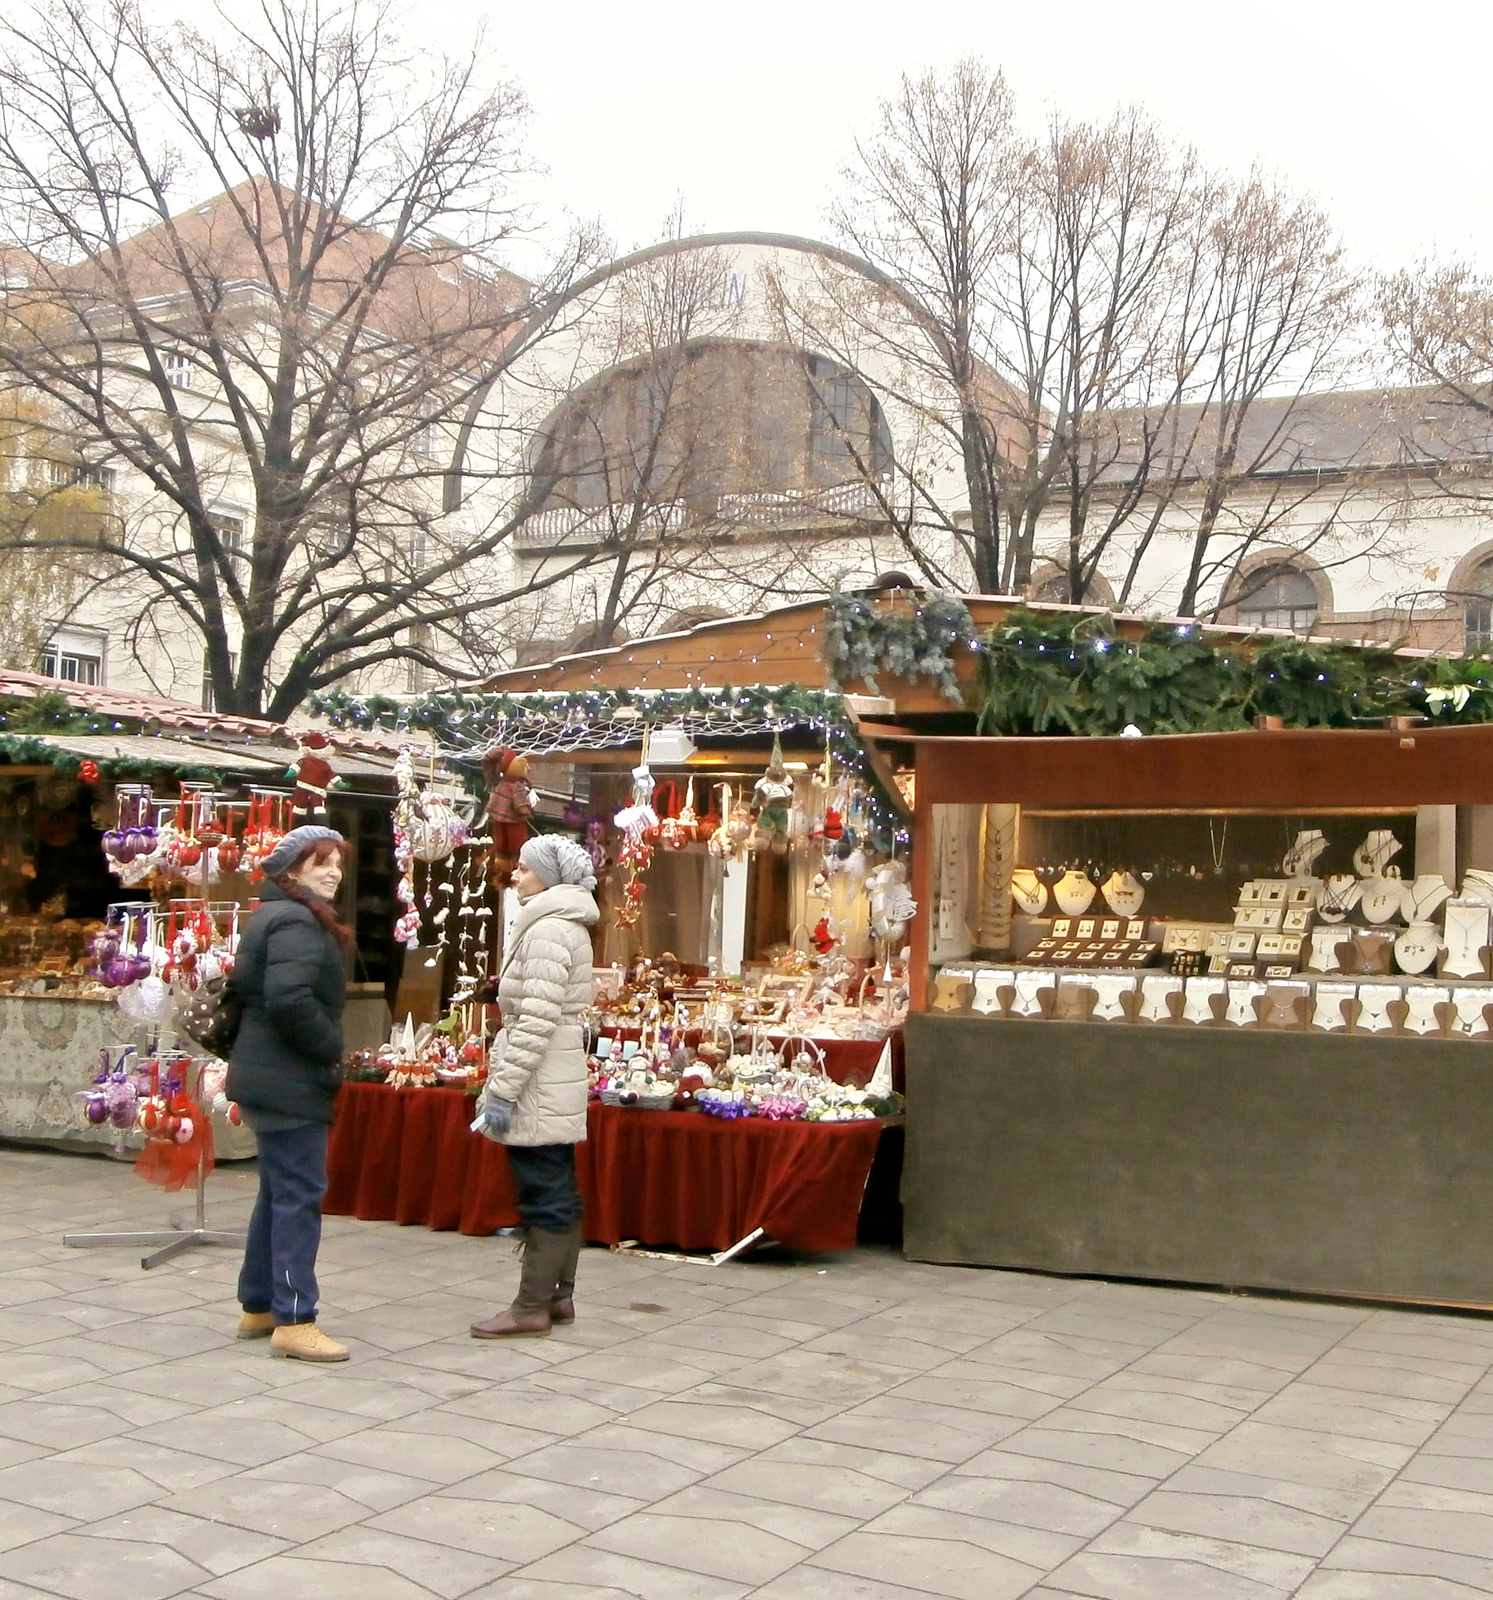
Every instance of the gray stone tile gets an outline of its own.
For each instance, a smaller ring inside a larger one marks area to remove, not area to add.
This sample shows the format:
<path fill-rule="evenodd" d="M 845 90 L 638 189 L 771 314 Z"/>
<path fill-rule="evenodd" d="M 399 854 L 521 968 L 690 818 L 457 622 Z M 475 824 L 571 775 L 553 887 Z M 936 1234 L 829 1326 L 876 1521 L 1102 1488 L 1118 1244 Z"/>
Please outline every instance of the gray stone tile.
<path fill-rule="evenodd" d="M 1480 1600 L 1486 1591 L 1441 1578 L 1423 1575 L 1380 1574 L 1371 1572 L 1320 1570 L 1309 1577 L 1298 1592 L 1300 1600 Z"/>
<path fill-rule="evenodd" d="M 1252 1420 L 1242 1423 L 1226 1437 L 1198 1454 L 1197 1463 L 1207 1466 L 1360 1493 L 1378 1493 L 1413 1453 L 1407 1447 L 1331 1433 L 1314 1433 L 1304 1429 L 1276 1426 Z"/>
<path fill-rule="evenodd" d="M 1111 1527 L 1091 1543 L 1086 1554 L 1129 1557 L 1151 1561 L 1184 1563 L 1224 1573 L 1291 1594 L 1316 1565 L 1315 1557 L 1264 1545 L 1161 1529 L 1141 1522 L 1139 1510 Z"/>
<path fill-rule="evenodd" d="M 581 1486 L 528 1475 L 517 1469 L 484 1472 L 442 1492 L 440 1497 L 467 1498 L 504 1504 L 531 1506 L 545 1511 L 586 1531 L 594 1531 L 642 1509 L 648 1503 L 644 1498 L 608 1493 L 589 1485 Z"/>
<path fill-rule="evenodd" d="M 76 1534 L 63 1533 L 44 1538 L 0 1556 L 0 1575 L 71 1600 L 159 1600 L 210 1579 L 211 1574 L 172 1549 L 156 1544 L 116 1538 L 105 1545 Z"/>
<path fill-rule="evenodd" d="M 709 1480 L 708 1487 L 769 1501 L 801 1506 L 862 1519 L 870 1518 L 907 1497 L 907 1489 L 847 1468 L 773 1461 L 760 1456 L 719 1473 Z"/>
<path fill-rule="evenodd" d="M 974 1523 L 967 1521 L 961 1525 L 965 1537 L 944 1538 L 858 1530 L 808 1560 L 808 1565 L 879 1582 L 893 1573 L 901 1583 L 923 1593 L 969 1600 L 1018 1600 L 1042 1575 L 1041 1570 L 971 1542 Z"/>
<path fill-rule="evenodd" d="M 1322 1569 L 1378 1573 L 1426 1580 L 1436 1578 L 1459 1584 L 1481 1594 L 1493 1593 L 1493 1568 L 1486 1559 L 1457 1552 L 1396 1543 L 1360 1536 L 1355 1533 L 1344 1538 L 1322 1562 Z"/>
<path fill-rule="evenodd" d="M 572 1586 L 587 1597 L 616 1593 L 648 1600 L 740 1600 L 752 1591 L 750 1584 L 687 1571 L 588 1545 L 572 1545 L 523 1569 L 521 1577 L 548 1580 Z M 499 1600 L 496 1591 L 491 1600 Z"/>
<path fill-rule="evenodd" d="M 419 1500 L 368 1520 L 367 1527 L 414 1539 L 418 1539 L 515 1565 L 528 1564 L 579 1539 L 586 1530 L 538 1506 L 513 1502 L 505 1503 L 445 1496 Z"/>
<path fill-rule="evenodd" d="M 77 1530 L 88 1537 L 109 1540 L 119 1538 L 168 1547 L 217 1577 L 284 1551 L 288 1542 L 220 1522 L 148 1505 Z"/>
<path fill-rule="evenodd" d="M 298 1547 L 299 1558 L 332 1563 L 343 1569 L 362 1567 L 388 1570 L 440 1596 L 445 1600 L 453 1600 L 502 1576 L 511 1565 L 488 1554 L 458 1549 L 442 1541 L 411 1537 L 366 1525 L 353 1526 Z"/>
<path fill-rule="evenodd" d="M 0 1500 L 0 1553 L 50 1535 L 65 1532 L 75 1527 L 75 1519 L 39 1509 L 33 1506 Z"/>
<path fill-rule="evenodd" d="M 764 1583 L 796 1565 L 811 1551 L 781 1535 L 749 1523 L 712 1519 L 705 1516 L 681 1517 L 657 1511 L 642 1512 L 587 1537 L 586 1546 L 701 1575 L 753 1585 Z"/>
<path fill-rule="evenodd" d="M 739 1523 L 766 1530 L 806 1551 L 822 1548 L 854 1529 L 860 1519 L 799 1505 L 768 1502 L 698 1484 L 658 1502 L 651 1510 L 660 1516 L 675 1518 L 698 1517 L 719 1525 Z"/>
<path fill-rule="evenodd" d="M 315 1538 L 364 1518 L 368 1508 L 330 1488 L 299 1483 L 252 1480 L 240 1475 L 159 1502 L 167 1508 L 187 1514 L 207 1517 L 295 1544 Z"/>
<path fill-rule="evenodd" d="M 914 1495 L 909 1504 L 935 1507 L 948 1512 L 1087 1539 L 1095 1536 L 1122 1514 L 1111 1502 L 1062 1485 L 1012 1478 L 985 1478 L 949 1475 Z"/>
<path fill-rule="evenodd" d="M 1125 1521 L 1161 1530 L 1258 1546 L 1267 1549 L 1318 1557 L 1326 1553 L 1346 1531 L 1347 1523 L 1261 1498 L 1238 1495 L 1204 1494 L 1176 1490 L 1169 1487 L 1146 1497 L 1129 1514 Z"/>
<path fill-rule="evenodd" d="M 428 1600 L 433 1591 L 398 1573 L 382 1567 L 311 1559 L 294 1554 L 275 1556 L 204 1585 L 202 1592 L 216 1600 L 327 1600 L 327 1596 L 356 1596 L 358 1600 Z"/>
<path fill-rule="evenodd" d="M 0 1498 L 85 1522 L 150 1502 L 158 1496 L 160 1487 L 141 1474 L 128 1468 L 100 1466 L 54 1457 L 0 1470 Z"/>

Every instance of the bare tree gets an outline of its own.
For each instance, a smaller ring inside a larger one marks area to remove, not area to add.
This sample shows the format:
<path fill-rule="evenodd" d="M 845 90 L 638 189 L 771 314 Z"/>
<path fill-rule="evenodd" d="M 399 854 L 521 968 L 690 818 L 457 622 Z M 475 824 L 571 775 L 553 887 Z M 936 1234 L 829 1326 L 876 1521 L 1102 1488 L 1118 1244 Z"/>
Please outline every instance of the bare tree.
<path fill-rule="evenodd" d="M 495 560 L 527 508 L 510 501 L 502 517 L 483 521 L 475 494 L 453 510 L 441 502 L 451 437 L 518 326 L 545 296 L 491 265 L 492 252 L 519 227 L 514 187 L 522 166 L 523 97 L 491 74 L 483 48 L 455 63 L 405 45 L 386 8 L 362 1 L 268 0 L 221 14 L 214 32 L 154 24 L 133 0 L 65 0 L 47 12 L 12 13 L 0 29 L 0 216 L 31 264 L 25 283 L 7 282 L 0 374 L 43 398 L 94 460 L 145 491 L 114 534 L 89 549 L 128 576 L 134 629 L 199 639 L 211 692 L 220 708 L 284 717 L 313 690 L 403 657 L 437 667 L 482 631 L 482 616 L 533 586 Z M 482 449 L 464 438 L 466 479 L 480 487 Z M 30 547 L 77 552 L 78 541 L 57 535 Z"/>

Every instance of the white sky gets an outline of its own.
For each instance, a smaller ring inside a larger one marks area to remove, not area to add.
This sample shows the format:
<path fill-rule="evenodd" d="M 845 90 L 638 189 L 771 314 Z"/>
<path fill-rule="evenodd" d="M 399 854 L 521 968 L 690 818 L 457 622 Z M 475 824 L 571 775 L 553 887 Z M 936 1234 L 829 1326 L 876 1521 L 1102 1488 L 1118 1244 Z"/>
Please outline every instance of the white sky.
<path fill-rule="evenodd" d="M 1355 259 L 1379 267 L 1407 265 L 1431 252 L 1470 254 L 1493 268 L 1493 160 L 1487 104 L 1493 9 L 1488 0 L 1433 0 L 1390 6 L 1382 0 L 1104 0 L 1010 6 L 990 0 L 851 0 L 559 0 L 522 6 L 482 0 L 417 0 L 417 19 L 432 41 L 454 42 L 483 17 L 499 54 L 535 103 L 532 150 L 548 167 L 547 197 L 575 214 L 602 219 L 623 248 L 655 238 L 677 195 L 700 231 L 735 228 L 823 234 L 823 212 L 851 140 L 901 74 L 976 53 L 1001 66 L 1029 119 L 1055 108 L 1097 119 L 1123 104 L 1138 103 L 1212 162 L 1243 170 L 1258 161 L 1327 205 Z"/>

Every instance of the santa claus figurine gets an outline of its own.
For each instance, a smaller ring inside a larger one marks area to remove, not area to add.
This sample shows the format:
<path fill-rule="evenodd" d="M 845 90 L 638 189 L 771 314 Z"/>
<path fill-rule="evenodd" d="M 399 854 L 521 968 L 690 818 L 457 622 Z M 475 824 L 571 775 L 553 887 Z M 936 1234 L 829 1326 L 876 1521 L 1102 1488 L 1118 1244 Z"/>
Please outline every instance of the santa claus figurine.
<path fill-rule="evenodd" d="M 332 748 L 326 735 L 315 729 L 297 735 L 297 758 L 287 771 L 296 780 L 291 800 L 294 825 L 298 826 L 318 817 L 325 817 L 328 789 L 340 782 L 325 754 Z"/>
<path fill-rule="evenodd" d="M 489 751 L 483 759 L 483 777 L 493 788 L 487 805 L 491 842 L 490 868 L 493 885 L 504 888 L 510 884 L 520 850 L 530 835 L 530 820 L 534 813 L 533 797 L 527 779 L 528 761 L 510 749 L 500 747 Z"/>

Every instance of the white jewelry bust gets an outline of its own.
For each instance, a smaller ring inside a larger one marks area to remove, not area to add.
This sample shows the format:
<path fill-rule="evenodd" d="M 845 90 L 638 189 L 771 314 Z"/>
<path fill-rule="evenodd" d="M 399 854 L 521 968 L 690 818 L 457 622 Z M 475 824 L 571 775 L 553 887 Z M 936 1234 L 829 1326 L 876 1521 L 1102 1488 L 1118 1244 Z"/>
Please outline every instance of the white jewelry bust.
<path fill-rule="evenodd" d="M 1101 892 L 1110 909 L 1118 916 L 1131 917 L 1138 915 L 1145 898 L 1145 888 L 1130 871 L 1115 869 L 1101 887 Z"/>
<path fill-rule="evenodd" d="M 1047 970 L 1015 972 L 1014 977 L 1014 995 L 1010 1010 L 1010 1015 L 1028 1017 L 1041 1016 L 1045 1013 L 1039 996 L 1044 992 L 1051 992 L 1055 987 L 1057 975 Z"/>
<path fill-rule="evenodd" d="M 1452 896 L 1452 890 L 1440 874 L 1421 874 L 1404 886 L 1402 893 L 1402 911 L 1406 923 L 1428 922 Z"/>
<path fill-rule="evenodd" d="M 1003 1010 L 1000 989 L 1014 987 L 1014 974 L 1013 970 L 981 969 L 974 974 L 974 995 L 969 1008 L 977 1013 L 989 1015 L 1000 1014 Z"/>
<path fill-rule="evenodd" d="M 1032 915 L 1039 915 L 1048 904 L 1048 888 L 1037 876 L 1036 872 L 1029 868 L 1018 868 L 1013 871 L 1011 879 L 1011 892 L 1013 900 L 1020 911 Z"/>
<path fill-rule="evenodd" d="M 1066 915 L 1080 915 L 1087 911 L 1096 896 L 1097 888 L 1087 874 L 1075 868 L 1068 870 L 1053 888 L 1053 896 L 1059 909 Z"/>
<path fill-rule="evenodd" d="M 1452 1014 L 1449 1031 L 1455 1035 L 1465 1037 L 1486 1037 L 1490 1031 L 1484 1010 L 1489 1002 L 1488 991 L 1481 989 L 1452 989 L 1451 994 Z"/>
<path fill-rule="evenodd" d="M 1141 976 L 1140 991 L 1140 1000 L 1137 1012 L 1137 1020 L 1154 1023 L 1169 1023 L 1173 1020 L 1168 998 L 1173 994 L 1182 995 L 1185 980 L 1179 976 L 1156 974 L 1146 974 Z"/>
<path fill-rule="evenodd" d="M 1313 876 L 1316 861 L 1328 847 L 1328 841 L 1320 829 L 1300 830 L 1282 860 L 1281 869 L 1283 876 L 1290 878 L 1307 878 Z"/>
<path fill-rule="evenodd" d="M 1335 875 L 1327 878 L 1322 885 L 1317 897 L 1317 912 L 1322 921 L 1332 923 L 1341 923 L 1358 903 L 1363 891 L 1360 879 L 1347 875 Z"/>
<path fill-rule="evenodd" d="M 1458 898 L 1465 901 L 1474 901 L 1493 907 L 1493 870 L 1470 868 L 1465 872 L 1463 883 Z"/>
<path fill-rule="evenodd" d="M 1385 870 L 1392 859 L 1403 847 L 1394 834 L 1385 828 L 1370 831 L 1363 842 L 1353 854 L 1353 864 L 1360 877 L 1371 878 L 1385 876 Z"/>
<path fill-rule="evenodd" d="M 1310 1026 L 1323 1031 L 1347 1031 L 1348 1024 L 1342 1008 L 1345 1002 L 1353 1000 L 1356 995 L 1356 985 L 1349 983 L 1319 983 L 1315 987 Z"/>
<path fill-rule="evenodd" d="M 1397 917 L 1404 907 L 1405 888 L 1394 868 L 1390 866 L 1383 877 L 1373 877 L 1363 880 L 1359 900 L 1359 908 L 1367 922 L 1374 924 L 1385 923 Z"/>
<path fill-rule="evenodd" d="M 1394 947 L 1396 962 L 1402 972 L 1413 975 L 1423 973 L 1432 968 L 1442 947 L 1442 939 L 1434 924 L 1427 921 L 1413 922 L 1395 941 Z"/>
<path fill-rule="evenodd" d="M 1213 996 L 1227 994 L 1227 983 L 1223 978 L 1198 976 L 1186 979 L 1184 1006 L 1182 1016 L 1183 1021 L 1200 1025 L 1214 1025 L 1216 1020 L 1211 1004 Z"/>

